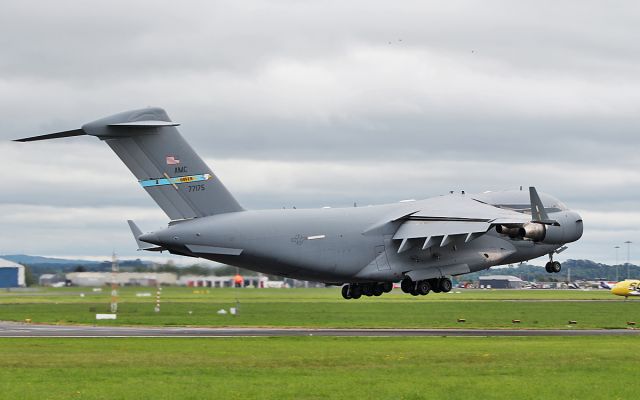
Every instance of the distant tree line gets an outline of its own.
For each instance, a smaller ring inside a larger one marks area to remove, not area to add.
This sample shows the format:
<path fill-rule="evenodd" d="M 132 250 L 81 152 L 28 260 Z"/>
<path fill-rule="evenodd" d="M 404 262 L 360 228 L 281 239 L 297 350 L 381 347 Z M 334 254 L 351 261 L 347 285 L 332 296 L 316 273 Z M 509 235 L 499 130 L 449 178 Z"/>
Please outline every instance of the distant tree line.
<path fill-rule="evenodd" d="M 457 281 L 472 281 L 477 280 L 479 276 L 492 275 L 511 275 L 516 276 L 526 281 L 545 282 L 564 282 L 568 280 L 570 272 L 570 281 L 583 280 L 602 280 L 613 281 L 617 279 L 622 280 L 627 279 L 627 268 L 629 272 L 629 277 L 633 279 L 640 279 L 640 266 L 623 264 L 614 266 L 598 263 L 588 260 L 568 260 L 563 263 L 561 274 L 547 274 L 543 267 L 527 264 L 522 264 L 503 267 L 494 267 L 490 269 L 458 277 Z M 123 272 L 167 272 L 174 273 L 179 276 L 191 275 L 200 276 L 229 276 L 238 273 L 244 276 L 256 276 L 256 272 L 231 266 L 224 266 L 216 267 L 199 264 L 194 264 L 186 266 L 177 266 L 172 262 L 160 264 L 155 264 L 138 260 L 127 260 L 119 263 L 119 269 Z M 38 278 L 43 274 L 56 274 L 61 276 L 69 272 L 105 272 L 111 270 L 111 262 L 83 264 L 74 263 L 66 264 L 33 264 L 25 265 L 25 276 L 26 284 L 30 286 L 38 283 Z M 275 275 L 265 275 L 271 279 L 283 279 Z"/>
<path fill-rule="evenodd" d="M 615 266 L 599 263 L 589 260 L 567 260 L 562 263 L 562 271 L 557 274 L 550 274 L 545 271 L 543 267 L 529 264 L 522 264 L 504 267 L 494 267 L 488 270 L 484 270 L 476 273 L 460 276 L 458 280 L 477 280 L 479 276 L 494 275 L 510 275 L 518 277 L 523 280 L 533 282 L 564 282 L 568 280 L 569 276 L 571 281 L 582 280 L 601 280 L 612 281 L 616 280 L 616 275 L 618 280 L 623 280 L 627 278 L 627 265 L 623 264 Z M 629 264 L 629 277 L 632 279 L 640 279 L 640 266 Z"/>

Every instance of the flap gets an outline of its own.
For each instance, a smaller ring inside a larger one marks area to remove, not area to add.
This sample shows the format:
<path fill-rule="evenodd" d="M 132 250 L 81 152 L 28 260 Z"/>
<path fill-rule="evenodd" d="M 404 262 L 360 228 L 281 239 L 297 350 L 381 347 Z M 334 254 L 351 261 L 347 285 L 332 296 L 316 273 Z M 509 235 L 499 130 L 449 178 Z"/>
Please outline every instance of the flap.
<path fill-rule="evenodd" d="M 425 238 L 438 236 L 455 235 L 478 233 L 483 233 L 489 230 L 491 223 L 486 222 L 449 221 L 432 221 L 408 220 L 401 225 L 393 237 L 393 239 L 402 239 Z"/>

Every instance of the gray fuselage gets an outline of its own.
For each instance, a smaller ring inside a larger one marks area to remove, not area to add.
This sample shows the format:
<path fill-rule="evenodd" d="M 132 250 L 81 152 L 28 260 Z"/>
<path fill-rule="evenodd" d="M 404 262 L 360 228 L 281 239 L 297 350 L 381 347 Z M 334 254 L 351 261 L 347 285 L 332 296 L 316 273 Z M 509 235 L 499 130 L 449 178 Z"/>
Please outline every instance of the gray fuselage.
<path fill-rule="evenodd" d="M 435 269 L 452 265 L 467 264 L 470 273 L 493 266 L 524 261 L 548 254 L 559 248 L 562 244 L 546 244 L 503 236 L 492 230 L 469 242 L 458 240 L 441 247 L 436 245 L 423 251 L 420 246 L 398 253 L 400 242 L 392 239 L 402 221 L 398 219 L 417 210 L 428 209 L 430 202 L 426 200 L 364 207 L 310 209 L 288 209 L 233 212 L 179 222 L 164 230 L 145 235 L 140 239 L 161 246 L 175 253 L 200 257 L 269 274 L 333 283 L 401 280 L 405 272 L 414 270 Z M 496 192 L 491 200 L 495 204 L 505 204 L 501 199 L 518 197 L 518 204 L 525 206 L 528 200 L 523 192 Z M 551 209 L 551 216 L 559 220 L 580 219 L 576 212 L 564 209 Z M 475 201 L 481 195 L 450 195 L 457 205 Z M 568 241 L 578 240 L 582 229 L 568 235 Z M 220 249 L 237 249 L 241 253 L 225 254 Z M 184 245 L 199 246 L 197 254 Z M 213 247 L 212 253 L 204 252 Z"/>

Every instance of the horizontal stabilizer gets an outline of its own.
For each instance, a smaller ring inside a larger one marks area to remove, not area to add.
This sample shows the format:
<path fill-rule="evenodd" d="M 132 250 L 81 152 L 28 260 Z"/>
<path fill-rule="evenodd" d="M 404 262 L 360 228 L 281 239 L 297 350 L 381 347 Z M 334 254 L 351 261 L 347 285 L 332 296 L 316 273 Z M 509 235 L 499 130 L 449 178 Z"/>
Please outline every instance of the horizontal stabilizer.
<path fill-rule="evenodd" d="M 135 121 L 119 123 L 108 124 L 108 126 L 113 127 L 127 127 L 152 128 L 172 126 L 178 126 L 181 124 L 170 121 L 148 120 L 144 121 Z"/>
<path fill-rule="evenodd" d="M 143 121 L 135 121 L 119 123 L 108 124 L 109 127 L 120 128 L 148 128 L 171 127 L 179 126 L 181 124 L 170 121 L 148 120 Z M 87 135 L 87 133 L 82 129 L 74 129 L 76 130 L 71 130 L 36 136 L 12 140 L 16 142 L 27 142 L 45 140 Z"/>
<path fill-rule="evenodd" d="M 24 138 L 18 139 L 12 141 L 19 142 L 27 142 L 44 140 L 61 138 L 77 136 L 86 135 L 86 133 L 81 129 L 77 129 L 73 130 L 65 131 L 60 132 L 42 135 Z"/>

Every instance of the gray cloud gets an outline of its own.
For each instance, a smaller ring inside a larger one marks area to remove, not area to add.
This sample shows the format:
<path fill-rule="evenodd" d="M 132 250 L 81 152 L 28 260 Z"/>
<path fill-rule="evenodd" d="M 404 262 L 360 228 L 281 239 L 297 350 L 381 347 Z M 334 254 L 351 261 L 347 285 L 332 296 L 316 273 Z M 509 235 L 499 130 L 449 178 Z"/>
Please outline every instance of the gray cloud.
<path fill-rule="evenodd" d="M 154 105 L 164 106 L 183 132 L 245 206 L 252 208 L 291 206 L 310 207 L 379 203 L 437 195 L 451 190 L 484 191 L 534 184 L 584 213 L 588 233 L 565 257 L 612 261 L 614 245 L 628 239 L 638 241 L 639 208 L 640 78 L 637 73 L 640 6 L 630 1 L 608 5 L 587 1 L 551 2 L 455 1 L 445 4 L 419 1 L 398 3 L 273 1 L 221 2 L 118 1 L 103 3 L 62 1 L 54 3 L 4 1 L 0 22 L 0 145 L 4 167 L 0 171 L 0 221 L 13 235 L 0 239 L 0 252 L 19 251 L 46 254 L 108 254 L 113 246 L 124 254 L 135 254 L 124 219 L 135 217 L 150 230 L 167 222 L 107 147 L 89 137 L 26 145 L 5 142 L 12 138 L 76 128 L 84 122 L 126 109 Z"/>

